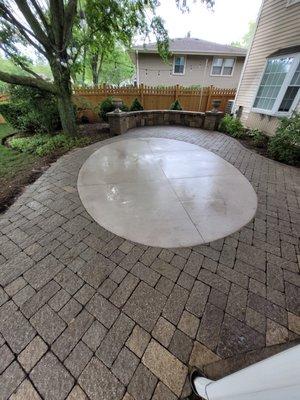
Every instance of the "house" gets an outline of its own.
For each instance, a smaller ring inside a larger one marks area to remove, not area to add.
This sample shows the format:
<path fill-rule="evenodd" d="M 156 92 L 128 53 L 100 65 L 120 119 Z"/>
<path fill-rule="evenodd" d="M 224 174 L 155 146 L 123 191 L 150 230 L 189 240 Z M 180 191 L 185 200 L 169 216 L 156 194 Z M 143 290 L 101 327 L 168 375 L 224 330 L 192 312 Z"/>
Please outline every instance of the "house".
<path fill-rule="evenodd" d="M 137 85 L 143 84 L 151 86 L 173 86 L 177 84 L 185 87 L 194 86 L 206 86 L 213 85 L 220 88 L 237 88 L 247 51 L 246 49 L 206 41 L 194 38 L 186 37 L 187 38 L 170 39 L 169 48 L 171 56 L 169 62 L 164 62 L 158 53 L 156 44 L 154 43 L 143 46 L 135 46 L 130 54 L 133 61 L 136 67 L 136 79 Z"/>
<path fill-rule="evenodd" d="M 274 135 L 279 122 L 279 118 L 283 116 L 290 116 L 295 110 L 300 111 L 299 101 L 300 93 L 300 0 L 263 0 L 258 19 L 256 30 L 245 64 L 235 101 L 235 109 L 245 127 L 259 129 L 270 135 Z"/>

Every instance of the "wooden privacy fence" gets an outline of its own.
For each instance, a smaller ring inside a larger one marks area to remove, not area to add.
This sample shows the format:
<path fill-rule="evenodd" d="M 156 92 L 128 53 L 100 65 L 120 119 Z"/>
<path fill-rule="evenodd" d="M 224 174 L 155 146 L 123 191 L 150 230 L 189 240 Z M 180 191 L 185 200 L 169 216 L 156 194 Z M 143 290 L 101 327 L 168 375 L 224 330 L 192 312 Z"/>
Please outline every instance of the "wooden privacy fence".
<path fill-rule="evenodd" d="M 143 85 L 135 86 L 116 87 L 104 85 L 89 88 L 75 87 L 73 91 L 75 103 L 80 107 L 79 116 L 86 115 L 91 123 L 99 120 L 98 113 L 98 107 L 101 102 L 109 96 L 122 99 L 125 104 L 129 107 L 135 98 L 138 98 L 145 110 L 161 110 L 170 108 L 171 103 L 178 99 L 183 109 L 187 111 L 197 111 L 204 112 L 212 109 L 212 100 L 221 100 L 220 111 L 224 111 L 229 100 L 235 99 L 236 89 L 227 89 L 217 88 L 213 86 L 200 88 L 201 89 L 185 88 L 178 85 L 170 87 L 151 87 Z M 8 100 L 8 95 L 0 93 L 0 102 Z M 0 123 L 5 122 L 0 114 Z"/>
<path fill-rule="evenodd" d="M 83 109 L 82 114 L 87 116 L 91 122 L 97 120 L 97 112 L 95 109 L 103 100 L 109 96 L 122 99 L 125 104 L 129 107 L 134 99 L 138 98 L 145 110 L 156 110 L 169 109 L 172 102 L 178 99 L 183 109 L 187 111 L 197 111 L 204 112 L 212 109 L 212 100 L 221 100 L 220 111 L 224 111 L 229 100 L 235 99 L 236 89 L 227 89 L 217 88 L 213 86 L 200 88 L 201 89 L 185 88 L 178 85 L 170 87 L 151 87 L 143 85 L 138 86 L 115 87 L 104 85 L 91 88 L 78 87 L 74 88 L 74 101 Z"/>

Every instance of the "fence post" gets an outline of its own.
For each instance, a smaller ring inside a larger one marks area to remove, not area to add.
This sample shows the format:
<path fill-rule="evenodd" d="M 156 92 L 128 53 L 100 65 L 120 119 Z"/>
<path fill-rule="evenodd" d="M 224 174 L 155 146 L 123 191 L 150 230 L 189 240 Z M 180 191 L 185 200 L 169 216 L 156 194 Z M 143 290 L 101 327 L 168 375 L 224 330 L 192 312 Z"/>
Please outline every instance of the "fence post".
<path fill-rule="evenodd" d="M 140 93 L 141 104 L 144 108 L 144 85 L 142 82 L 139 87 Z"/>
<path fill-rule="evenodd" d="M 209 111 L 210 106 L 211 102 L 212 95 L 213 89 L 214 88 L 213 85 L 210 85 L 209 90 L 207 101 L 205 111 Z"/>
<path fill-rule="evenodd" d="M 178 100 L 179 85 L 177 84 L 176 83 L 174 95 L 174 99 L 175 101 Z"/>

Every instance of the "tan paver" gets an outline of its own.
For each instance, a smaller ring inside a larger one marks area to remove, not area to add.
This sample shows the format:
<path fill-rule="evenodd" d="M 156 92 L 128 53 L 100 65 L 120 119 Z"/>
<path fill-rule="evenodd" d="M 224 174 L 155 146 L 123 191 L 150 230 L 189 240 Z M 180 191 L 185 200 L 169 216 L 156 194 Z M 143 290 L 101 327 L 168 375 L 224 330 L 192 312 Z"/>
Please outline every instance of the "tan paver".
<path fill-rule="evenodd" d="M 178 396 L 180 395 L 188 372 L 187 367 L 176 358 L 156 341 L 152 340 L 147 348 L 145 353 L 142 359 L 142 361 L 150 370 L 156 376 L 168 387 Z"/>

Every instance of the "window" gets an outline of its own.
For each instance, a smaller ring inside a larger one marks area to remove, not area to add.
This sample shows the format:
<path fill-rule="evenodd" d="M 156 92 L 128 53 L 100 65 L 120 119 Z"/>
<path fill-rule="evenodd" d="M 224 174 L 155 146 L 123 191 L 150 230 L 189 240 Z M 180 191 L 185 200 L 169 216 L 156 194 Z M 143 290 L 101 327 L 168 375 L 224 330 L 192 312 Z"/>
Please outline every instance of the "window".
<path fill-rule="evenodd" d="M 300 0 L 287 0 L 287 7 L 297 3 L 300 2 Z"/>
<path fill-rule="evenodd" d="M 278 110 L 284 112 L 289 112 L 298 93 L 300 85 L 300 61 L 297 68 L 290 83 L 283 97 L 283 99 Z"/>
<path fill-rule="evenodd" d="M 294 106 L 299 96 L 300 80 L 300 54 L 268 59 L 265 69 L 253 106 L 254 111 L 272 115 L 278 114 L 279 115 L 288 113 L 293 110 Z"/>
<path fill-rule="evenodd" d="M 230 76 L 232 75 L 235 59 L 233 58 L 214 58 L 212 68 L 211 75 Z"/>
<path fill-rule="evenodd" d="M 174 56 L 173 73 L 176 74 L 184 74 L 185 66 L 185 57 L 183 56 Z"/>

